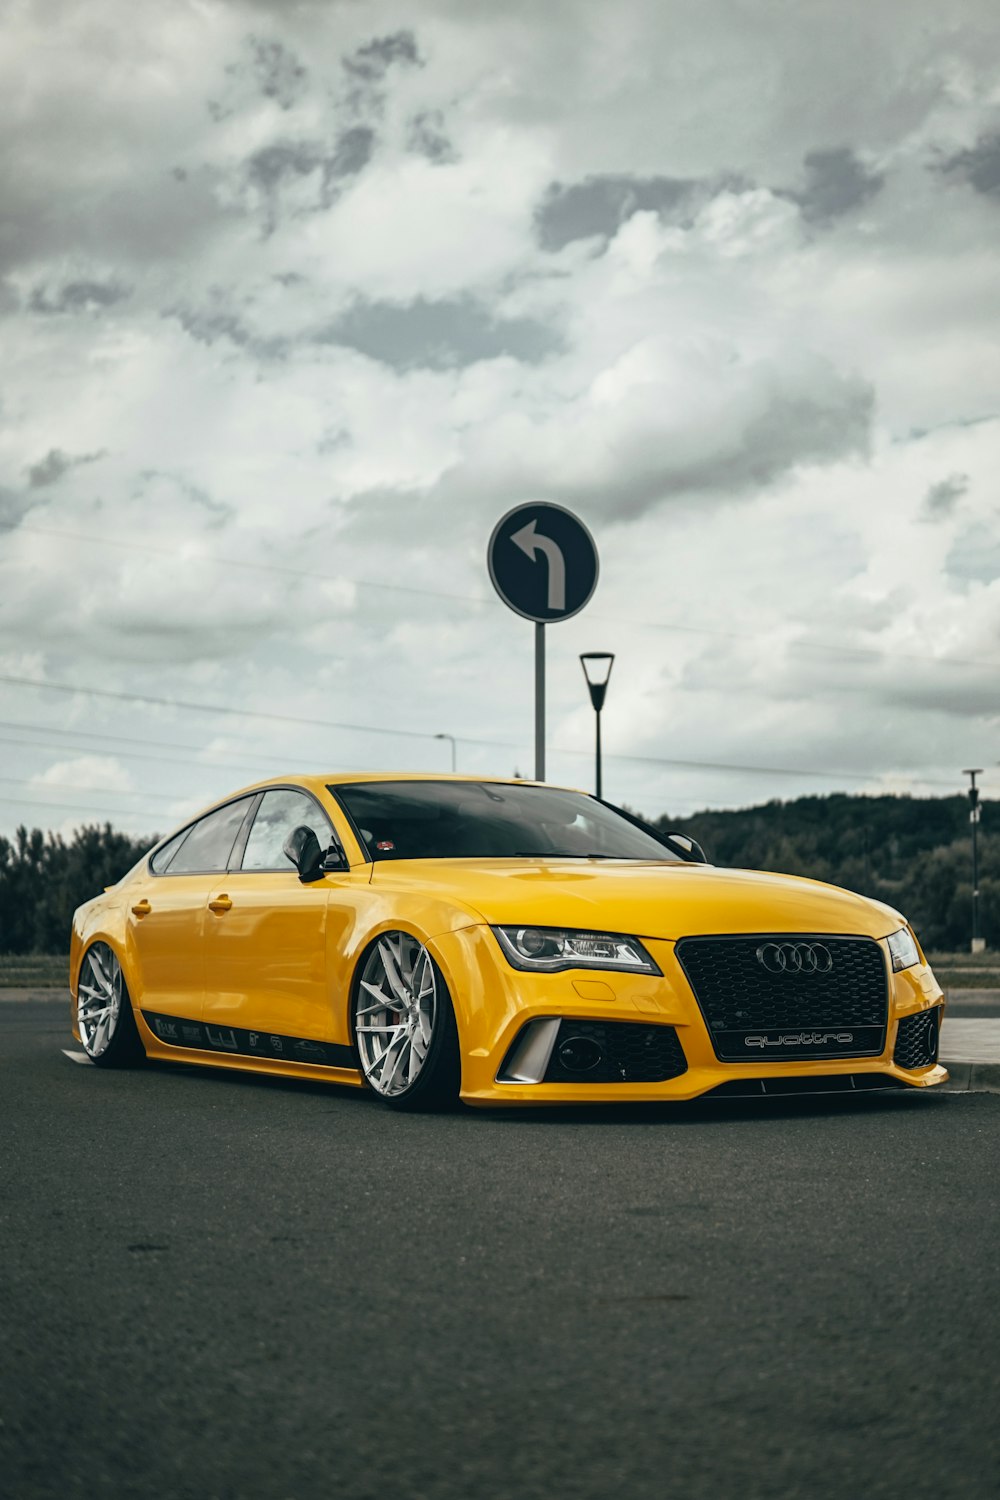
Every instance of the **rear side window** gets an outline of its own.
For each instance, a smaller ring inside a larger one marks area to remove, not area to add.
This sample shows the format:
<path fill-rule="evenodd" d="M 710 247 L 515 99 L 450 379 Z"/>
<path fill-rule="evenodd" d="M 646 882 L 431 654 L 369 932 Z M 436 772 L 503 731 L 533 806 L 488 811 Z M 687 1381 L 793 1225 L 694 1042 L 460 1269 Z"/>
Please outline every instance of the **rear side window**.
<path fill-rule="evenodd" d="M 297 826 L 304 825 L 314 830 L 322 850 L 327 849 L 333 840 L 331 825 L 319 807 L 309 795 L 292 789 L 275 789 L 265 793 L 254 820 L 247 842 L 241 868 L 245 871 L 293 870 L 294 866 L 283 851 L 283 845 L 288 836 Z"/>
<path fill-rule="evenodd" d="M 253 798 L 245 798 L 208 814 L 191 827 L 168 863 L 162 863 L 159 856 L 154 867 L 158 873 L 212 873 L 224 871 L 251 802 Z"/>
<path fill-rule="evenodd" d="M 181 844 L 191 830 L 185 829 L 173 837 L 154 854 L 150 861 L 150 867 L 155 874 L 162 874 L 166 870 Z"/>

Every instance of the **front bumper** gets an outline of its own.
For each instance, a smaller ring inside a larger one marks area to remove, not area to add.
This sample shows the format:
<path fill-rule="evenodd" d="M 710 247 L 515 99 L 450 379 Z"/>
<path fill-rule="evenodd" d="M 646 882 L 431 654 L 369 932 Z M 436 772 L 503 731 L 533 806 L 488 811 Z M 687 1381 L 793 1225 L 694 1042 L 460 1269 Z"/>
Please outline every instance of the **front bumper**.
<path fill-rule="evenodd" d="M 432 945 L 455 1002 L 463 1059 L 462 1097 L 466 1104 L 496 1106 L 571 1103 L 685 1101 L 722 1088 L 727 1093 L 800 1092 L 799 1085 L 781 1086 L 781 1080 L 803 1080 L 805 1092 L 852 1091 L 878 1086 L 932 1087 L 947 1081 L 947 1071 L 937 1063 L 903 1068 L 893 1059 L 901 1020 L 943 1005 L 943 994 L 926 964 L 893 974 L 888 963 L 888 1021 L 884 1047 L 879 1056 L 809 1059 L 759 1057 L 751 1062 L 723 1062 L 717 1056 L 699 1006 L 675 954 L 673 942 L 642 939 L 663 974 L 659 976 L 577 970 L 539 976 L 508 966 L 489 927 L 477 926 L 446 934 Z M 629 1023 L 643 1027 L 673 1027 L 687 1064 L 682 1074 L 656 1082 L 588 1082 L 586 1073 L 577 1081 L 518 1082 L 508 1061 L 528 1023 L 558 1017 L 590 1023 Z"/>

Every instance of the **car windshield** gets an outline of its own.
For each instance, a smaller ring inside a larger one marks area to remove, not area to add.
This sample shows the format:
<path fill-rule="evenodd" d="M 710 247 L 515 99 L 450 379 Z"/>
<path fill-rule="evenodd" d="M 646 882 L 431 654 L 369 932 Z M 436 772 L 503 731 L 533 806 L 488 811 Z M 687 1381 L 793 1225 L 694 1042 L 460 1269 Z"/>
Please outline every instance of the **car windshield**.
<path fill-rule="evenodd" d="M 328 787 L 348 814 L 371 860 L 401 859 L 553 857 L 681 862 L 675 853 L 616 811 L 582 793 L 529 785 L 468 781 L 402 781 L 358 783 Z"/>

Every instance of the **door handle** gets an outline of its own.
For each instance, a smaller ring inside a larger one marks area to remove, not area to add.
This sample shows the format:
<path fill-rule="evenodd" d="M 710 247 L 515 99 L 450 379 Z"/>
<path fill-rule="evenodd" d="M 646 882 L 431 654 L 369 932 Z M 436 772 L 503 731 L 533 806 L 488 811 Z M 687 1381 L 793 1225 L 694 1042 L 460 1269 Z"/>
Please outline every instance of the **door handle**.
<path fill-rule="evenodd" d="M 131 907 L 131 910 L 134 915 L 140 918 L 148 914 L 152 909 L 150 902 L 145 897 L 136 904 Z"/>
<path fill-rule="evenodd" d="M 218 914 L 221 914 L 230 910 L 233 904 L 231 899 L 225 894 L 220 894 L 220 896 L 209 901 L 208 905 L 210 910 Z"/>

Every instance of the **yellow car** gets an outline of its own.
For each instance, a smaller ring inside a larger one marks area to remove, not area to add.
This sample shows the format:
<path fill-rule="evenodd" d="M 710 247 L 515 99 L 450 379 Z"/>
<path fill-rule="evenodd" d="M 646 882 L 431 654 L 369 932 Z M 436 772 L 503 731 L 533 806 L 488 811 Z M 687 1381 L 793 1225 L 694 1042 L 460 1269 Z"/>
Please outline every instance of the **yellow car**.
<path fill-rule="evenodd" d="M 943 995 L 903 917 L 879 902 L 807 879 L 710 866 L 692 840 L 661 832 L 586 793 L 516 780 L 361 774 L 276 779 L 233 794 L 164 840 L 118 883 L 74 913 L 71 951 L 72 1024 L 88 1056 L 99 1066 L 125 1065 L 146 1056 L 369 1087 L 392 1108 L 430 1107 L 459 1098 L 471 1105 L 687 1100 L 702 1094 L 760 1094 L 939 1085 L 948 1075 L 937 1062 Z"/>

